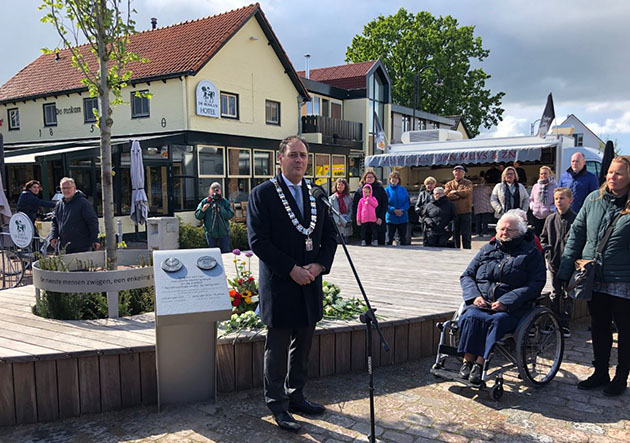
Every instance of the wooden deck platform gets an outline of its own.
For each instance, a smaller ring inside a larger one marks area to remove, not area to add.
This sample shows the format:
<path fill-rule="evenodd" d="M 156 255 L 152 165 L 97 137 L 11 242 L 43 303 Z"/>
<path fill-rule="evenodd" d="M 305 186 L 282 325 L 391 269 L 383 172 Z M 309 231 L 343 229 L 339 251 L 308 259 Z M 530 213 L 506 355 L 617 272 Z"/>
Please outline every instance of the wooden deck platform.
<path fill-rule="evenodd" d="M 35 304 L 34 287 L 26 286 L 0 292 L 0 425 L 27 423 L 156 402 L 156 393 L 154 317 L 152 313 L 127 318 L 86 321 L 64 321 L 43 319 L 32 314 L 31 307 Z M 389 353 L 382 352 L 376 340 L 373 347 L 375 366 L 390 364 L 422 358 L 435 352 L 438 335 L 434 324 L 450 317 L 461 301 L 459 277 L 476 251 L 415 247 L 369 247 L 349 246 L 350 251 L 370 301 L 380 317 L 384 334 L 391 348 Z M 315 377 L 365 369 L 365 330 L 359 322 L 325 321 L 318 326 L 311 353 L 309 375 Z M 235 341 L 233 337 L 220 338 L 218 350 L 218 383 L 219 393 L 262 386 L 263 334 L 254 337 L 245 335 Z M 325 279 L 340 286 L 344 297 L 362 297 L 343 250 L 339 248 L 331 273 Z M 233 254 L 223 256 L 227 274 L 234 274 Z M 252 257 L 252 269 L 257 273 L 257 259 Z"/>

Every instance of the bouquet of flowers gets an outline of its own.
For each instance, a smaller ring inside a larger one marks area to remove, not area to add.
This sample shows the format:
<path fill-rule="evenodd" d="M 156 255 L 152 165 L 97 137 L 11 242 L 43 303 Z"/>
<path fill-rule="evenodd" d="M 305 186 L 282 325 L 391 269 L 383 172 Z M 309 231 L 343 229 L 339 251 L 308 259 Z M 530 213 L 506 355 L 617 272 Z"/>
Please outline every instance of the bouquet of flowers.
<path fill-rule="evenodd" d="M 243 253 L 247 257 L 247 261 L 240 258 L 242 252 L 238 249 L 234 249 L 232 252 L 234 256 L 233 263 L 235 264 L 236 276 L 228 281 L 230 287 L 229 294 L 232 305 L 232 312 L 239 315 L 249 311 L 256 311 L 259 300 L 257 283 L 251 272 L 250 259 L 253 254 L 250 250 Z"/>

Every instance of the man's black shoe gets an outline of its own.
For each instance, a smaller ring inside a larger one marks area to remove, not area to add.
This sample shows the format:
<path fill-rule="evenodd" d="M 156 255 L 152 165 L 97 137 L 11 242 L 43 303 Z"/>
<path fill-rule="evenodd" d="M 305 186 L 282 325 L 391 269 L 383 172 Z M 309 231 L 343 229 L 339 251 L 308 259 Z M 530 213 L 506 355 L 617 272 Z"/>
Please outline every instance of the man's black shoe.
<path fill-rule="evenodd" d="M 316 415 L 324 413 L 326 409 L 324 406 L 319 404 L 310 402 L 305 399 L 300 400 L 302 401 L 291 401 L 288 408 L 290 412 L 300 412 L 305 414 Z"/>
<path fill-rule="evenodd" d="M 282 429 L 292 432 L 298 432 L 301 426 L 293 417 L 288 411 L 283 411 L 277 414 L 274 414 L 274 418 L 278 426 Z"/>
<path fill-rule="evenodd" d="M 577 384 L 577 388 L 584 390 L 594 389 L 603 386 L 610 384 L 610 378 L 607 367 L 597 367 L 592 375 L 585 380 L 581 381 Z"/>

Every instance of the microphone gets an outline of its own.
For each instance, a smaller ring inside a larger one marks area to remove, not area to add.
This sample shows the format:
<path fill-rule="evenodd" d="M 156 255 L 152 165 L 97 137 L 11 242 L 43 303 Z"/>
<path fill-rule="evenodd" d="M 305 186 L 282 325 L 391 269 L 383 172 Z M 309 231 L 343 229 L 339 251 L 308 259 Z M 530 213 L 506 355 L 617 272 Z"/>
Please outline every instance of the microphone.
<path fill-rule="evenodd" d="M 315 199 L 320 201 L 326 205 L 331 211 L 339 217 L 341 217 L 341 215 L 330 203 L 328 199 L 328 197 L 326 193 L 322 188 L 316 187 L 312 187 L 311 194 Z"/>

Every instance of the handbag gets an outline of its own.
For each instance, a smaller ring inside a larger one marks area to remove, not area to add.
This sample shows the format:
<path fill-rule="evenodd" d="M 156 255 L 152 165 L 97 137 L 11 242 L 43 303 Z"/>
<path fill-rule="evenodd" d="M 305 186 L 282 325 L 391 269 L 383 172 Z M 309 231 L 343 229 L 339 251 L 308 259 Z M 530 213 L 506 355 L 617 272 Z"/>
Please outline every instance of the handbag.
<path fill-rule="evenodd" d="M 601 254 L 613 230 L 616 223 L 622 214 L 620 213 L 615 218 L 607 229 L 602 239 L 598 245 L 595 259 L 579 259 L 575 261 L 575 269 L 571 277 L 567 286 L 567 292 L 570 297 L 577 300 L 582 300 L 591 301 L 596 271 L 598 266 L 601 261 Z"/>

